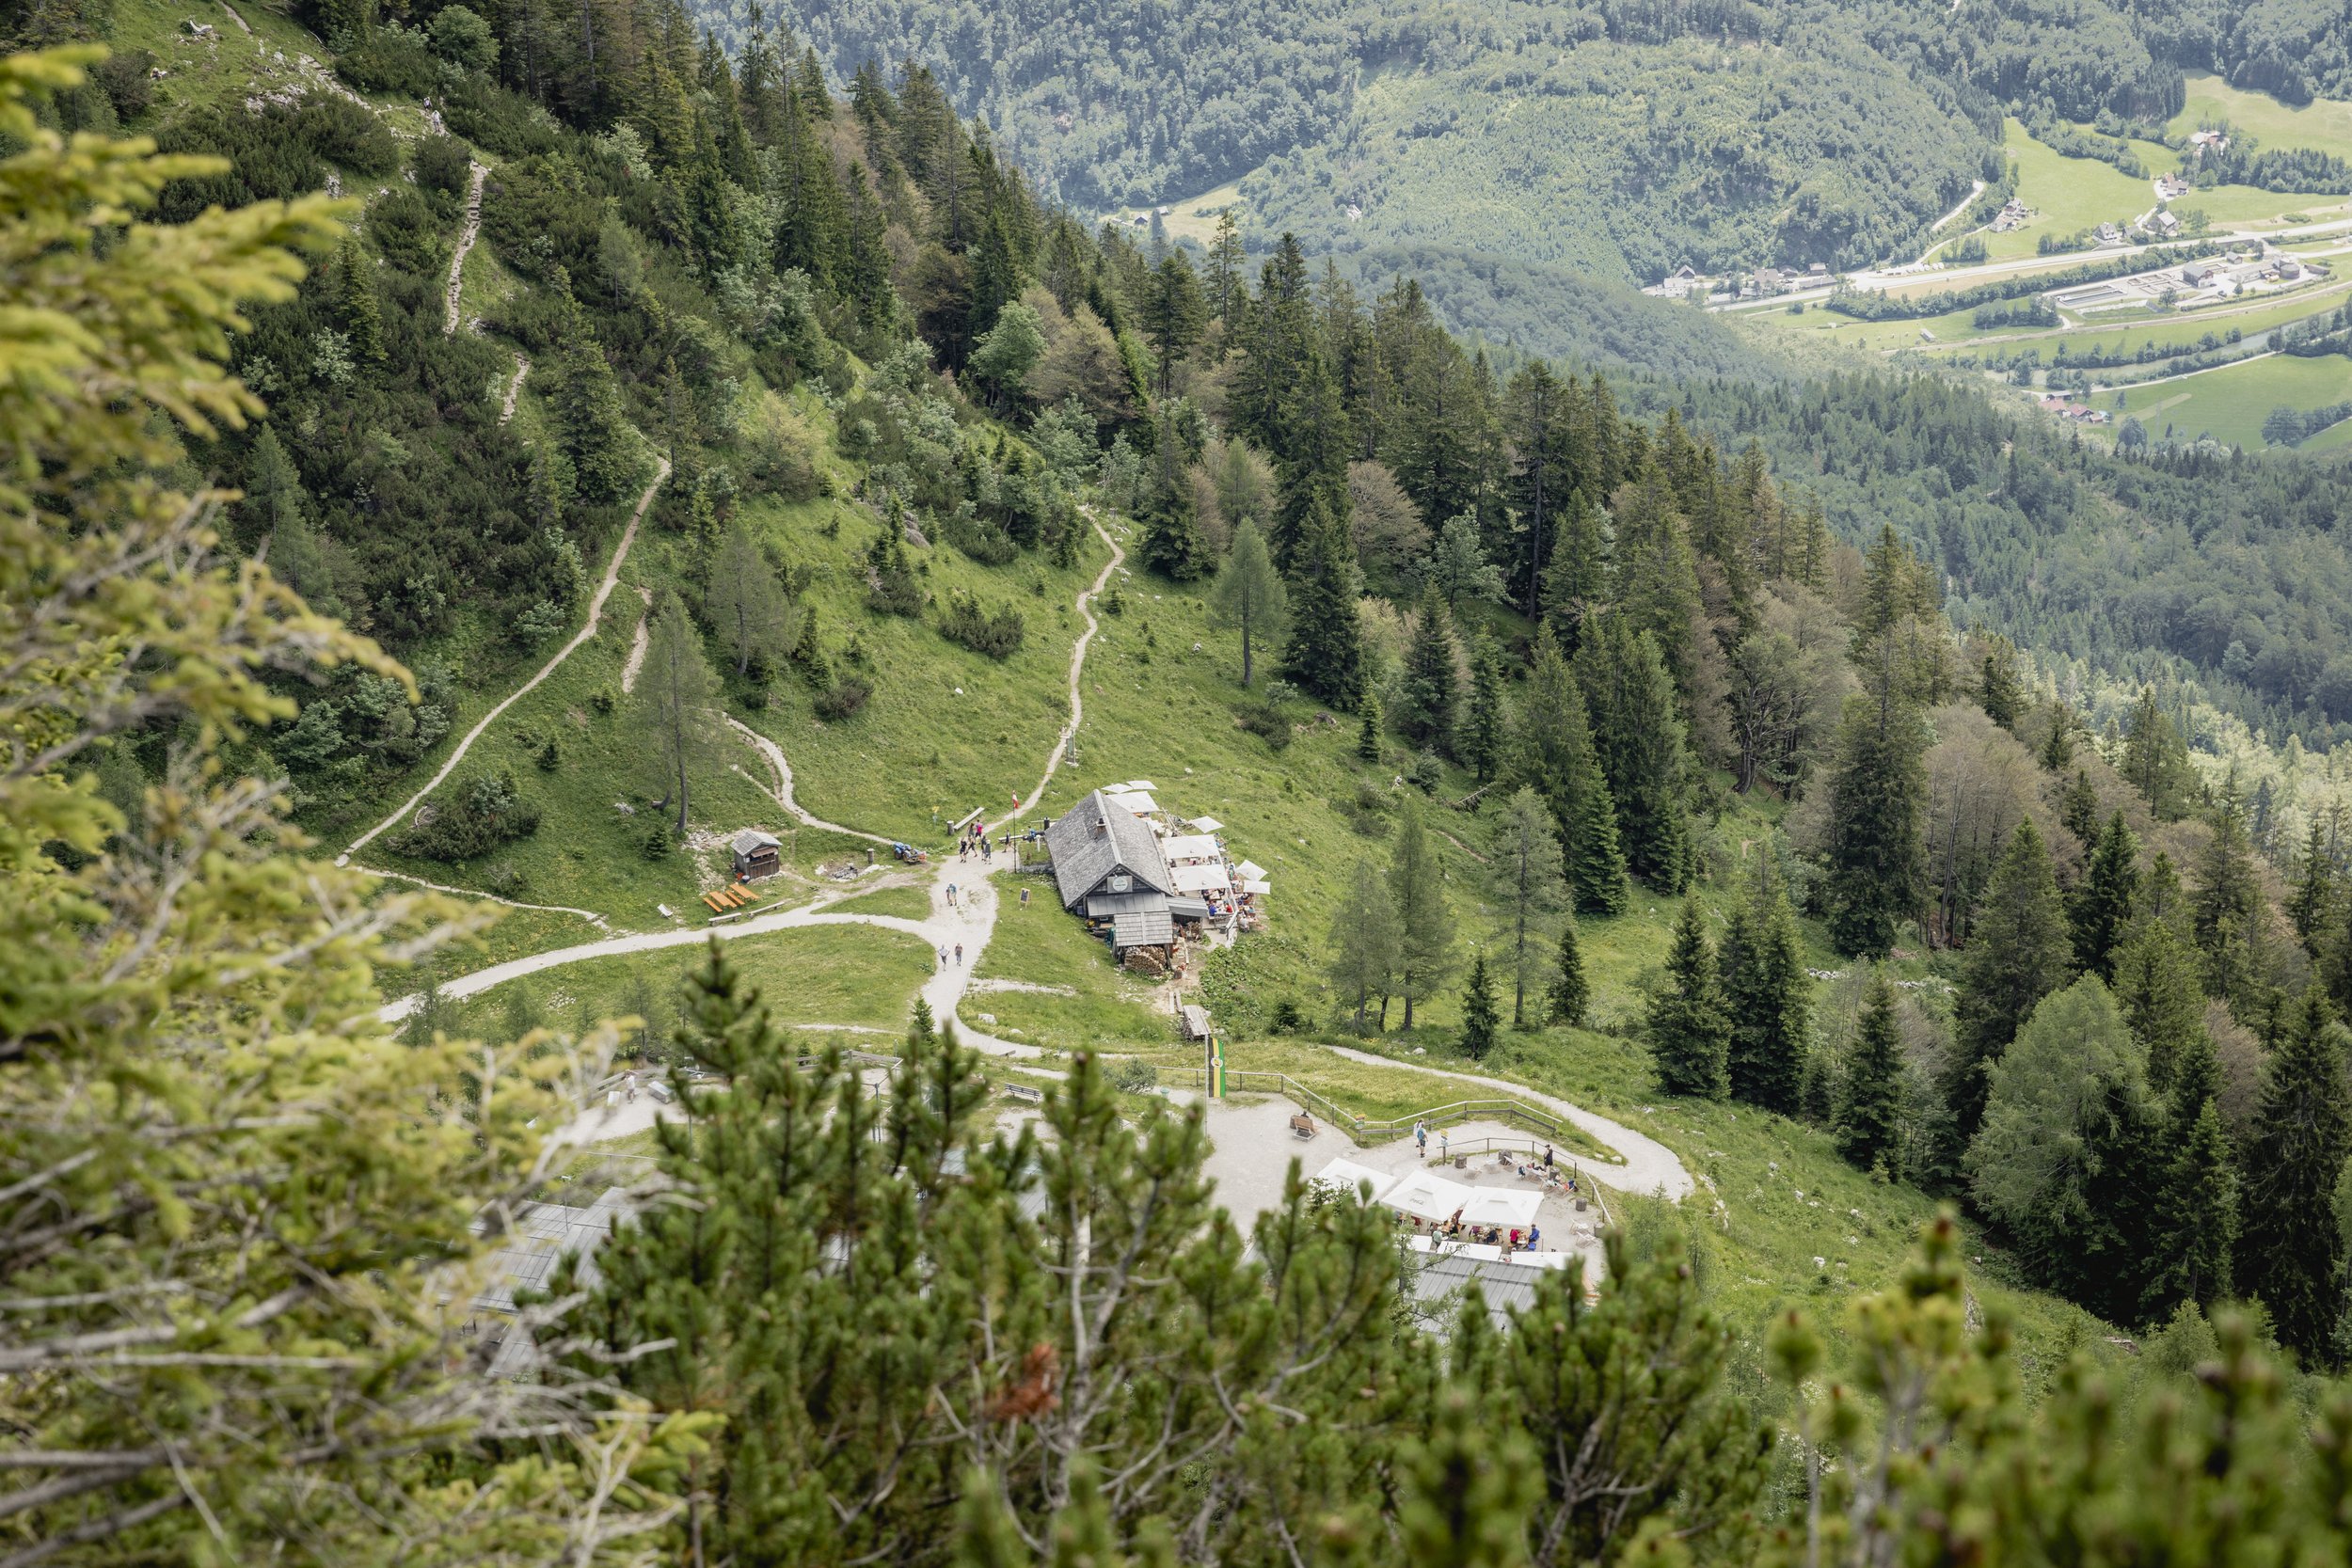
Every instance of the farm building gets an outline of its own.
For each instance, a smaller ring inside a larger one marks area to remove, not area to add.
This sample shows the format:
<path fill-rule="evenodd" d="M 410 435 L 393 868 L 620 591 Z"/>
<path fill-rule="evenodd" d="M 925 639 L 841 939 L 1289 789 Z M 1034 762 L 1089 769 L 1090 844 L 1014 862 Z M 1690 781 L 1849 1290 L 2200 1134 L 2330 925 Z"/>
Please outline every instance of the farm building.
<path fill-rule="evenodd" d="M 1262 869 L 1247 863 L 1239 869 L 1230 865 L 1217 832 L 1222 825 L 1208 817 L 1182 824 L 1167 819 L 1143 782 L 1097 790 L 1048 825 L 1042 836 L 1063 909 L 1079 915 L 1108 941 L 1116 956 L 1132 968 L 1164 974 L 1174 967 L 1178 939 L 1200 934 L 1214 925 L 1228 930 L 1258 920 L 1258 899 L 1270 891 Z"/>
<path fill-rule="evenodd" d="M 734 875 L 740 879 L 753 880 L 777 875 L 781 869 L 781 842 L 772 835 L 755 830 L 745 830 L 735 836 L 731 846 Z"/>

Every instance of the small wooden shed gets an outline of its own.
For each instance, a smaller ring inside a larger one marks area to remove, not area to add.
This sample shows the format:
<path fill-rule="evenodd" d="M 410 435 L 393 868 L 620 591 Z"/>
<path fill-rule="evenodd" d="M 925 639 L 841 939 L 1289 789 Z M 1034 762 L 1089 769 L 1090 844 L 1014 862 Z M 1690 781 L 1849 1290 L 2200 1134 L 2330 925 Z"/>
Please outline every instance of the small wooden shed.
<path fill-rule="evenodd" d="M 781 842 L 773 836 L 755 830 L 745 830 L 735 836 L 732 842 L 734 874 L 740 879 L 755 880 L 776 875 L 781 871 Z"/>
<path fill-rule="evenodd" d="M 1205 1008 L 1198 1004 L 1185 1004 L 1179 1006 L 1179 1018 L 1184 1037 L 1188 1041 L 1207 1040 L 1210 1033 L 1210 1021 Z"/>

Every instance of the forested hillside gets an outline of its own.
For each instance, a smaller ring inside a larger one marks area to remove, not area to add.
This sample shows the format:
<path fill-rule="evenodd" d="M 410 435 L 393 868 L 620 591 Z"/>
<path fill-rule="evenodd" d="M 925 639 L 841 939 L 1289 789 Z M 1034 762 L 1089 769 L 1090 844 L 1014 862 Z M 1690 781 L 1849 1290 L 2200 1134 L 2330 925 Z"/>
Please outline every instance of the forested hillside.
<path fill-rule="evenodd" d="M 0 380 L 0 1275 L 10 1314 L 0 1563 L 1294 1562 L 1366 1565 L 2341 1560 L 2352 1426 L 2344 1188 L 2352 1162 L 2352 845 L 2316 802 L 2279 806 L 2267 836 L 2152 690 L 2109 716 L 2031 661 L 2078 637 L 2114 672 L 2169 653 L 2212 665 L 2227 698 L 2317 735 L 2338 716 L 2327 545 L 2342 475 L 2201 452 L 2108 459 L 1934 380 L 1768 383 L 1497 357 L 1449 332 L 1417 280 L 1316 265 L 1297 239 L 1193 260 L 1044 198 L 921 67 L 830 83 L 813 52 L 755 29 L 730 56 L 671 0 L 285 13 L 119 0 L 10 20 L 113 46 L 0 61 L 0 281 L 22 371 Z M 1230 1045 L 1384 1085 L 1447 1063 L 1511 1092 L 1577 1094 L 1650 1130 L 1683 1201 L 1618 1188 L 1593 1250 L 1491 1311 L 1477 1290 L 1426 1303 L 1396 1214 L 1354 1187 L 1279 1177 L 1246 1228 L 1208 1173 L 1218 1120 L 1153 1092 L 1172 1032 L 1073 915 L 1005 897 L 1001 982 L 1048 1044 L 978 1034 L 961 941 L 994 931 L 999 867 L 939 853 L 964 801 L 991 827 L 1141 768 L 1216 802 L 1276 863 L 1278 925 L 1217 947 L 1197 974 Z M 431 970 L 496 898 L 567 994 L 559 1028 L 514 971 L 490 1039 L 465 1043 Z M 2055 539 L 2169 536 L 2175 596 L 2215 560 L 2245 563 L 2241 600 L 2206 625 L 2159 598 L 2117 612 L 2129 557 L 2045 573 Z M 738 854 L 876 888 L 899 912 L 738 925 Z M 624 1180 L 580 1146 L 625 1064 L 666 1091 Z M 1634 18 L 1661 50 L 1755 17 Z M 590 971 L 695 947 L 684 985 Z M 492 1295 L 490 1248 L 560 1235 Z"/>
<path fill-rule="evenodd" d="M 1542 6 L 1493 0 L 1433 10 L 1386 0 L 1285 6 L 1230 3 L 1144 14 L 1042 0 L 993 8 L 910 0 L 854 0 L 785 11 L 840 82 L 869 63 L 925 62 L 961 111 L 978 116 L 1050 193 L 1094 211 L 1241 198 L 1261 245 L 1290 230 L 1320 250 L 1432 245 L 1646 283 L 1685 261 L 1706 271 L 1771 264 L 1852 264 L 1916 251 L 1931 222 L 1967 193 L 1971 179 L 2000 180 L 2000 107 L 2115 127 L 2158 122 L 2180 108 L 2182 69 L 2207 69 L 2294 101 L 2346 86 L 2341 19 L 2272 8 L 2122 4 L 1949 6 L 1920 0 L 1750 4 Z M 742 19 L 706 9 L 703 19 L 730 38 Z"/>

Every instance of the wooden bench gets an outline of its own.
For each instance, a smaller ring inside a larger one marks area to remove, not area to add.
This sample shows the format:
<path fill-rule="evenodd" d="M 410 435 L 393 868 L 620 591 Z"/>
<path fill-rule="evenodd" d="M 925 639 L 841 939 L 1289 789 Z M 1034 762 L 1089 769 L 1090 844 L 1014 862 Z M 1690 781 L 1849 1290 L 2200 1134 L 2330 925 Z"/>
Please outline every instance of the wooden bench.
<path fill-rule="evenodd" d="M 1289 1123 L 1291 1130 L 1302 1139 L 1311 1139 L 1316 1135 L 1317 1129 L 1311 1117 L 1302 1112 L 1291 1117 Z"/>
<path fill-rule="evenodd" d="M 1028 1084 L 1007 1084 L 1005 1091 L 1009 1098 L 1025 1103 L 1041 1105 L 1044 1096 L 1041 1090 Z"/>

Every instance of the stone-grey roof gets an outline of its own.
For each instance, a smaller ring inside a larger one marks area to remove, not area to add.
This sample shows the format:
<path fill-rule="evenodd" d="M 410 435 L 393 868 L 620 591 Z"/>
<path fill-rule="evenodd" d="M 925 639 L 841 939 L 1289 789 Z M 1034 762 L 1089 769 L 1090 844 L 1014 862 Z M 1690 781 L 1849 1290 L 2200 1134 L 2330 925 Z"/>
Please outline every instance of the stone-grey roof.
<path fill-rule="evenodd" d="M 763 847 L 781 847 L 781 842 L 776 837 L 762 832 L 747 829 L 736 834 L 731 844 L 734 853 L 739 856 L 747 857 Z"/>
<path fill-rule="evenodd" d="M 492 1257 L 492 1274 L 474 1302 L 475 1307 L 506 1313 L 515 1310 L 516 1291 L 545 1289 L 560 1259 L 568 1252 L 580 1256 L 575 1279 L 583 1287 L 593 1286 L 599 1279 L 594 1261 L 594 1251 L 610 1236 L 613 1222 L 627 1212 L 627 1191 L 619 1187 L 607 1188 L 587 1209 L 544 1202 L 527 1205 Z"/>
<path fill-rule="evenodd" d="M 1113 948 L 1116 953 L 1138 947 L 1169 944 L 1174 939 L 1173 922 L 1164 908 L 1155 911 L 1141 911 L 1120 914 L 1113 920 Z"/>
<path fill-rule="evenodd" d="M 1422 1259 L 1413 1280 L 1414 1296 L 1425 1307 L 1437 1307 L 1475 1280 L 1496 1327 L 1508 1329 L 1511 1308 L 1526 1309 L 1534 1304 L 1536 1285 L 1549 1271 L 1542 1266 L 1435 1254 Z"/>
<path fill-rule="evenodd" d="M 1132 876 L 1139 887 L 1165 895 L 1172 892 L 1168 868 L 1155 833 L 1133 813 L 1105 800 L 1097 790 L 1053 822 L 1045 837 L 1064 909 L 1073 911 L 1086 896 L 1102 889 L 1107 878 L 1122 871 Z"/>

